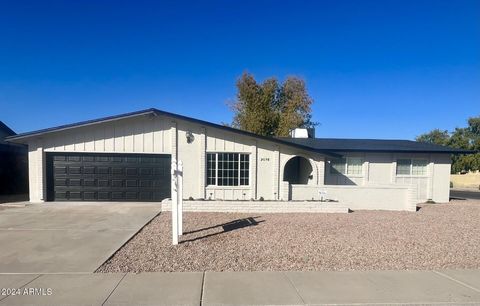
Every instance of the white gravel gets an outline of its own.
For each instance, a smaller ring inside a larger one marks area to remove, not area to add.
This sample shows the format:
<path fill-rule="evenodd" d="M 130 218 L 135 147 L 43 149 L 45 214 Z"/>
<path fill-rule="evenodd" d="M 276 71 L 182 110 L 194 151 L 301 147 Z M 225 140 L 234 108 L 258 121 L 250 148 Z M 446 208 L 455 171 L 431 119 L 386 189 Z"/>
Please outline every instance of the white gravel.
<path fill-rule="evenodd" d="M 184 224 L 186 233 L 178 246 L 171 246 L 171 232 L 170 213 L 163 213 L 148 225 L 97 271 L 102 272 L 191 271 L 251 271 L 359 270 L 480 268 L 480 201 L 455 201 L 445 204 L 427 204 L 417 212 L 358 211 L 347 214 L 249 214 L 227 213 L 185 213 Z M 247 226 L 235 229 L 218 225 L 245 218 L 253 218 L 259 225 L 249 225 L 248 221 L 240 223 Z"/>

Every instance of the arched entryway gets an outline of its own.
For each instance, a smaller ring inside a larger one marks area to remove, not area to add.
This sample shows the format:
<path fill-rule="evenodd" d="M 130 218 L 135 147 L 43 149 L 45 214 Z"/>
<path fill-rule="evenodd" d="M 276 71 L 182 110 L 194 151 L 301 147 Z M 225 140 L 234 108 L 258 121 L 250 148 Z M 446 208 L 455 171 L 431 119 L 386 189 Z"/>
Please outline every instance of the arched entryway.
<path fill-rule="evenodd" d="M 296 156 L 292 158 L 285 164 L 283 176 L 283 181 L 287 181 L 291 184 L 308 184 L 309 179 L 313 179 L 313 169 L 311 164 L 309 160 L 300 156 Z"/>

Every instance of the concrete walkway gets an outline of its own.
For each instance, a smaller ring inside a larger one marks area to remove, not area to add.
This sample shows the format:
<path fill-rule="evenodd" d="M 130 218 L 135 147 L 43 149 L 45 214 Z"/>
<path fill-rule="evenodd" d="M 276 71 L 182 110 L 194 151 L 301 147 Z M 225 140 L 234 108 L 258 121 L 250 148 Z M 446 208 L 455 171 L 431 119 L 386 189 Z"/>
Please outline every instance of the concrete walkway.
<path fill-rule="evenodd" d="M 392 305 L 437 304 L 459 305 L 472 304 L 480 304 L 480 270 L 447 270 L 445 271 L 396 271 L 320 272 L 218 272 L 194 273 L 86 274 L 0 274 L 0 305 L 308 305 L 369 305 L 388 304 Z"/>

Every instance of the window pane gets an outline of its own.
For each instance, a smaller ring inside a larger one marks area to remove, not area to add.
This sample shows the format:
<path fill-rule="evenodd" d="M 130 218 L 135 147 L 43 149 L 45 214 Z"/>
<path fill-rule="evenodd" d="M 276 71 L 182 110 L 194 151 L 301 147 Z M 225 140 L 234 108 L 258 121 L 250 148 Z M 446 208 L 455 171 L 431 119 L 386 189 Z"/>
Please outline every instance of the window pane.
<path fill-rule="evenodd" d="M 207 153 L 207 185 L 230 186 L 249 185 L 249 154 L 227 153 Z M 216 167 L 217 164 L 218 170 Z"/>
<path fill-rule="evenodd" d="M 207 156 L 207 185 L 215 185 L 216 183 L 216 154 L 208 153 Z"/>
<path fill-rule="evenodd" d="M 412 175 L 426 175 L 427 173 L 427 164 L 428 164 L 427 160 L 413 160 L 412 163 Z"/>
<path fill-rule="evenodd" d="M 249 183 L 249 155 L 247 154 L 240 154 L 240 185 L 248 185 Z"/>
<path fill-rule="evenodd" d="M 345 166 L 346 160 L 344 158 L 340 159 L 332 160 L 330 164 L 330 173 L 333 174 L 345 174 Z"/>
<path fill-rule="evenodd" d="M 398 159 L 397 161 L 397 165 L 396 174 L 399 175 L 410 175 L 411 160 L 409 159 Z"/>
<path fill-rule="evenodd" d="M 237 153 L 218 153 L 218 169 L 217 173 L 218 177 L 218 182 L 217 182 L 219 186 L 238 186 L 239 182 L 239 176 L 238 172 L 239 164 L 239 157 Z"/>
<path fill-rule="evenodd" d="M 360 175 L 363 173 L 362 169 L 363 165 L 363 161 L 362 158 L 361 158 L 352 157 L 347 159 L 347 173 L 351 175 Z"/>

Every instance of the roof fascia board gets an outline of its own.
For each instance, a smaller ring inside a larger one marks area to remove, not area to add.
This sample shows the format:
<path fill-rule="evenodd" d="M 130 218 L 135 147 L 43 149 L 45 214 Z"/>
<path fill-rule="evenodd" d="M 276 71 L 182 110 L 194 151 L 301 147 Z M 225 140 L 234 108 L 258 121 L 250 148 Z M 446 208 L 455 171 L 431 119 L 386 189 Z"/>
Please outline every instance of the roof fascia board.
<path fill-rule="evenodd" d="M 421 150 L 389 150 L 361 149 L 342 149 L 340 150 L 326 150 L 328 151 L 337 153 L 338 154 L 342 154 L 338 152 L 362 152 L 383 153 L 426 153 L 435 154 L 433 153 L 440 154 L 475 154 L 479 152 L 468 150 L 453 150 L 443 151 Z"/>
<path fill-rule="evenodd" d="M 7 141 L 15 142 L 15 141 L 27 138 L 34 137 L 44 134 L 62 131 L 71 129 L 79 127 L 83 127 L 97 124 L 135 117 L 146 115 L 153 113 L 155 111 L 150 109 L 148 110 L 144 110 L 136 112 L 128 113 L 122 115 L 105 117 L 103 118 L 84 121 L 72 124 L 63 125 L 55 127 L 38 130 L 36 131 L 23 133 L 6 137 Z"/>
<path fill-rule="evenodd" d="M 331 151 L 317 149 L 307 146 L 296 144 L 271 137 L 263 136 L 234 128 L 213 123 L 164 111 L 152 108 L 149 109 L 128 113 L 121 115 L 112 116 L 75 123 L 29 132 L 6 137 L 6 140 L 10 142 L 20 142 L 27 138 L 39 136 L 44 134 L 68 130 L 73 128 L 82 127 L 129 118 L 151 114 L 162 115 L 173 118 L 196 123 L 201 125 L 208 126 L 255 138 L 280 144 L 322 154 L 333 157 L 337 157 L 341 156 Z"/>
<path fill-rule="evenodd" d="M 342 156 L 332 151 L 327 150 L 317 149 L 307 146 L 286 141 L 273 137 L 264 136 L 260 135 L 250 132 L 234 128 L 227 126 L 221 125 L 206 121 L 189 117 L 184 116 L 155 109 L 157 110 L 154 111 L 160 115 L 168 116 L 182 120 L 193 122 L 198 124 L 229 131 L 235 133 L 250 137 L 261 139 L 268 141 L 302 149 L 312 152 L 312 151 L 318 153 L 334 157 L 339 157 Z"/>

